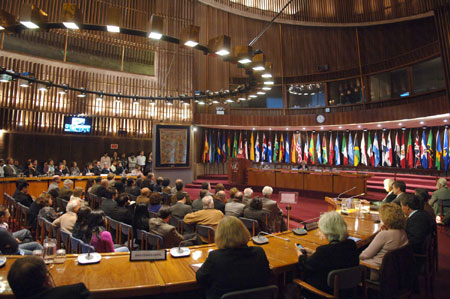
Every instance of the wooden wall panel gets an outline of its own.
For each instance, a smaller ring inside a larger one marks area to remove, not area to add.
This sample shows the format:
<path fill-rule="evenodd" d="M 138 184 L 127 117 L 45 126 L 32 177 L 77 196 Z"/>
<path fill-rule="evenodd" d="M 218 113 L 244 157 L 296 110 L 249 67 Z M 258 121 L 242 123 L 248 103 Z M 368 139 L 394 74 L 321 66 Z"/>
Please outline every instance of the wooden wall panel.
<path fill-rule="evenodd" d="M 444 68 L 446 83 L 447 90 L 449 96 L 450 94 L 450 3 L 445 6 L 440 7 L 435 11 L 436 17 L 436 29 L 438 33 L 439 38 L 439 42 L 442 55 L 442 60 Z M 448 100 L 450 101 L 450 95 Z"/>

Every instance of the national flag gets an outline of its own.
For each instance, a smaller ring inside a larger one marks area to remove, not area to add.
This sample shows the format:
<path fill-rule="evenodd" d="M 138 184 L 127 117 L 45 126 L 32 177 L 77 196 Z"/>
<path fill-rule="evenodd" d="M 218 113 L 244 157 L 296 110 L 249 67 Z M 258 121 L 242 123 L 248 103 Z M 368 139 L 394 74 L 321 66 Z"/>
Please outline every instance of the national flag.
<path fill-rule="evenodd" d="M 285 151 L 285 163 L 290 163 L 290 149 L 289 138 L 289 134 L 288 132 L 286 136 Z"/>
<path fill-rule="evenodd" d="M 243 157 L 246 159 L 249 159 L 248 146 L 247 134 L 246 136 L 245 134 L 244 139 L 243 153 Z"/>
<path fill-rule="evenodd" d="M 309 154 L 310 160 L 313 165 L 315 164 L 315 160 L 314 145 L 314 141 L 313 137 L 314 133 L 312 131 L 311 134 L 311 139 L 309 145 Z"/>
<path fill-rule="evenodd" d="M 304 146 L 304 153 L 303 151 L 304 156 L 304 160 L 307 164 L 308 163 L 309 153 L 309 142 L 307 134 L 306 135 Z"/>
<path fill-rule="evenodd" d="M 301 142 L 301 134 L 300 132 L 297 136 L 297 140 L 295 148 L 296 150 L 297 158 L 297 162 L 301 162 L 303 159 L 302 147 Z"/>
<path fill-rule="evenodd" d="M 396 132 L 395 143 L 395 166 L 393 163 L 393 166 L 400 167 L 401 156 L 401 152 L 399 136 L 398 131 Z"/>
<path fill-rule="evenodd" d="M 348 158 L 347 145 L 345 133 L 343 133 L 342 149 L 343 159 L 343 166 L 348 165 Z"/>
<path fill-rule="evenodd" d="M 426 133 L 424 128 L 423 130 L 421 146 L 421 163 L 423 168 L 426 169 L 428 168 L 428 159 L 427 155 L 426 138 Z"/>
<path fill-rule="evenodd" d="M 280 148 L 278 160 L 280 162 L 284 162 L 285 152 L 285 145 L 283 135 L 285 134 L 281 133 L 280 141 L 279 145 L 280 143 Z"/>
<path fill-rule="evenodd" d="M 323 136 L 322 147 L 322 163 L 324 164 L 328 164 L 328 156 L 326 144 L 326 141 L 325 132 Z"/>
<path fill-rule="evenodd" d="M 213 154 L 214 147 L 212 141 L 212 133 L 210 133 L 209 136 L 209 148 L 208 152 L 209 156 L 209 163 L 213 163 L 214 161 L 214 152 Z"/>
<path fill-rule="evenodd" d="M 251 161 L 255 161 L 255 147 L 254 138 L 254 134 L 252 131 L 250 141 L 250 159 Z"/>
<path fill-rule="evenodd" d="M 448 146 L 448 135 L 447 128 L 446 126 L 444 133 L 444 137 L 443 154 L 444 166 L 446 173 L 448 168 L 450 160 Z"/>
<path fill-rule="evenodd" d="M 317 159 L 318 165 L 322 164 L 322 151 L 320 141 L 320 134 L 319 132 L 317 136 L 316 145 Z"/>
<path fill-rule="evenodd" d="M 221 162 L 221 144 L 220 131 L 218 131 L 216 146 L 216 161 L 214 161 L 218 163 Z"/>
<path fill-rule="evenodd" d="M 255 162 L 260 162 L 260 152 L 259 137 L 259 133 L 257 132 L 255 147 Z"/>
<path fill-rule="evenodd" d="M 407 158 L 406 156 L 407 163 L 409 168 L 413 168 L 414 166 L 414 153 L 412 143 L 412 138 L 411 133 L 412 129 L 411 131 L 410 129 L 409 134 L 407 148 Z"/>
<path fill-rule="evenodd" d="M 263 133 L 263 140 L 262 149 L 263 147 L 261 158 L 261 162 L 264 162 L 268 160 L 267 157 L 267 144 L 266 140 L 265 133 Z"/>
<path fill-rule="evenodd" d="M 402 130 L 402 136 L 400 150 L 400 164 L 401 168 L 406 168 L 406 152 L 405 135 L 405 130 Z"/>
<path fill-rule="evenodd" d="M 231 156 L 232 158 L 232 154 L 231 141 L 230 132 L 228 132 L 227 141 L 226 149 L 227 155 L 227 160 L 228 162 Z"/>
<path fill-rule="evenodd" d="M 361 159 L 360 156 L 360 149 L 358 145 L 357 133 L 355 133 L 354 150 L 354 165 L 355 167 L 359 165 Z"/>
<path fill-rule="evenodd" d="M 361 164 L 368 166 L 368 162 L 367 158 L 366 149 L 365 138 L 364 133 L 363 131 L 362 136 L 360 149 L 361 151 Z"/>
<path fill-rule="evenodd" d="M 227 148 L 226 150 L 227 144 L 226 146 L 225 130 L 222 135 L 222 161 L 223 163 L 227 161 Z"/>
<path fill-rule="evenodd" d="M 234 132 L 234 137 L 233 148 L 233 152 L 232 150 L 233 154 L 232 157 L 235 158 L 237 157 L 239 149 L 238 151 L 238 144 L 236 136 L 236 132 Z"/>
<path fill-rule="evenodd" d="M 339 140 L 339 134 L 336 134 L 335 145 L 334 144 L 335 160 L 335 165 L 340 165 L 341 163 L 340 157 Z"/>
<path fill-rule="evenodd" d="M 335 154 L 333 140 L 332 136 L 332 132 L 330 132 L 329 147 L 329 165 L 333 165 L 334 161 L 334 156 Z"/>
<path fill-rule="evenodd" d="M 381 158 L 382 166 L 387 166 L 387 162 L 386 160 L 387 154 L 385 153 L 388 153 L 386 144 L 386 140 L 384 130 L 382 133 L 381 154 Z"/>
<path fill-rule="evenodd" d="M 279 146 L 277 137 L 277 133 L 275 136 L 274 146 L 273 155 L 273 161 L 274 163 L 278 162 L 279 150 Z"/>
<path fill-rule="evenodd" d="M 272 163 L 272 145 L 270 137 L 270 133 L 269 132 L 268 143 L 267 159 L 269 163 Z"/>
<path fill-rule="evenodd" d="M 296 145 L 295 134 L 292 135 L 291 144 L 291 155 L 290 153 L 291 161 L 292 163 L 296 163 L 297 161 L 296 149 Z"/>
<path fill-rule="evenodd" d="M 437 130 L 436 143 L 436 154 L 435 165 L 438 170 L 442 169 L 441 168 L 441 160 L 442 148 L 441 144 L 440 135 L 439 129 Z"/>
<path fill-rule="evenodd" d="M 375 166 L 374 157 L 372 141 L 371 139 L 370 132 L 368 132 L 368 137 L 367 154 L 367 165 L 370 166 Z M 376 131 L 375 134 L 376 136 Z"/>
<path fill-rule="evenodd" d="M 421 148 L 419 140 L 419 132 L 417 128 L 416 133 L 416 135 L 414 148 L 415 158 L 415 166 L 416 168 L 420 166 L 421 166 Z"/>
<path fill-rule="evenodd" d="M 204 148 L 202 158 L 202 162 L 205 163 L 209 162 L 209 150 L 208 135 L 206 130 L 205 129 L 205 133 Z"/>
<path fill-rule="evenodd" d="M 387 145 L 387 156 L 386 158 L 388 162 L 388 166 L 392 166 L 393 164 L 393 152 L 391 138 L 391 134 L 390 130 L 388 134 Z"/>
<path fill-rule="evenodd" d="M 349 134 L 348 152 L 348 161 L 349 165 L 353 166 L 354 164 L 354 147 L 352 139 L 352 136 L 350 132 Z"/>
<path fill-rule="evenodd" d="M 242 156 L 244 152 L 243 151 L 243 145 L 242 132 L 240 132 L 239 139 L 239 144 L 238 155 Z"/>
<path fill-rule="evenodd" d="M 373 148 L 374 162 L 374 167 L 375 167 L 379 166 L 380 162 L 380 152 L 377 135 L 375 131 L 374 138 Z"/>
<path fill-rule="evenodd" d="M 428 135 L 427 148 L 428 164 L 428 168 L 432 168 L 433 155 L 432 142 L 432 130 L 431 127 Z"/>

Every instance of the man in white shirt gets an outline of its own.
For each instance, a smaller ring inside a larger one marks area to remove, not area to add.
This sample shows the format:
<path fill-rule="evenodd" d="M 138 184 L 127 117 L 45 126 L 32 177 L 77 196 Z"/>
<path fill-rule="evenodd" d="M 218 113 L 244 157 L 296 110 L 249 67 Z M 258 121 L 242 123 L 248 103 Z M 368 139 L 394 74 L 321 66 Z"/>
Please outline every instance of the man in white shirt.
<path fill-rule="evenodd" d="M 109 169 L 111 165 L 111 161 L 110 157 L 109 157 L 107 152 L 105 152 L 103 156 L 102 156 L 100 160 L 100 164 L 101 166 Z"/>
<path fill-rule="evenodd" d="M 146 160 L 146 158 L 144 154 L 144 151 L 141 151 L 139 155 L 137 157 L 137 165 L 140 166 L 141 166 L 142 170 L 145 168 Z"/>
<path fill-rule="evenodd" d="M 4 164 L 4 160 L 2 159 L 0 159 L 0 177 L 4 177 L 4 168 L 3 170 Z"/>

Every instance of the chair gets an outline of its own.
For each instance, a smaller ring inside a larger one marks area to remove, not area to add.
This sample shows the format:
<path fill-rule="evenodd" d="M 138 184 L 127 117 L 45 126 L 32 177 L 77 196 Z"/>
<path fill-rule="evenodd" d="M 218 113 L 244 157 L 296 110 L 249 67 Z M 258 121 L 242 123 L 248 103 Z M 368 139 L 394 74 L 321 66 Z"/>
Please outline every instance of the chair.
<path fill-rule="evenodd" d="M 144 231 L 139 229 L 136 229 L 136 237 L 135 235 L 136 241 L 139 245 L 141 250 L 144 250 L 145 244 L 144 245 L 145 240 Z"/>
<path fill-rule="evenodd" d="M 433 298 L 434 270 L 435 269 L 434 260 L 433 237 L 430 233 L 425 240 L 424 245 L 424 249 L 423 254 L 419 254 L 415 253 L 414 256 L 416 260 L 418 271 L 419 276 L 423 276 L 425 281 L 425 293 L 428 298 Z"/>
<path fill-rule="evenodd" d="M 27 227 L 27 222 L 29 210 L 29 207 L 26 206 L 19 203 L 17 203 L 18 217 L 18 223 L 20 228 L 23 227 Z"/>
<path fill-rule="evenodd" d="M 15 200 L 15 199 L 8 194 L 6 193 L 4 193 L 4 198 L 5 204 L 9 211 L 11 216 L 8 221 L 9 222 L 8 225 L 14 230 L 16 224 L 14 220 L 15 220 L 16 216 L 16 211 L 14 206 Z"/>
<path fill-rule="evenodd" d="M 90 209 L 95 209 L 95 195 L 89 192 L 86 195 L 86 199 L 88 200 L 89 206 L 92 208 Z"/>
<path fill-rule="evenodd" d="M 143 233 L 144 245 L 145 248 L 142 248 L 146 250 L 150 247 L 148 246 L 151 245 L 152 247 L 152 249 L 156 249 L 158 250 L 164 247 L 164 239 L 163 237 L 149 232 L 144 231 L 140 231 Z"/>
<path fill-rule="evenodd" d="M 450 208 L 450 199 L 439 199 L 439 217 L 440 215 L 442 219 L 445 215 L 445 208 Z"/>
<path fill-rule="evenodd" d="M 311 292 L 321 297 L 328 298 L 339 298 L 341 290 L 348 290 L 353 289 L 354 293 L 354 298 L 358 298 L 357 295 L 357 289 L 360 284 L 362 284 L 364 293 L 363 298 L 366 298 L 365 293 L 366 288 L 365 283 L 365 268 L 361 266 L 347 268 L 330 271 L 328 275 L 327 282 L 328 286 L 333 289 L 333 294 L 329 294 L 317 288 L 302 280 L 298 279 L 294 279 L 293 282 L 299 286 L 301 293 L 301 289 L 306 289 Z"/>
<path fill-rule="evenodd" d="M 70 237 L 69 235 L 70 241 L 71 253 L 79 254 L 81 251 L 81 244 L 84 243 L 83 241 L 70 235 Z"/>
<path fill-rule="evenodd" d="M 257 288 L 243 290 L 230 292 L 223 295 L 222 295 L 221 299 L 276 299 L 278 296 L 278 287 L 274 285 L 269 285 L 269 286 Z"/>
<path fill-rule="evenodd" d="M 206 239 L 206 238 L 208 239 L 208 243 L 214 243 L 215 232 L 213 228 L 209 226 L 201 225 L 197 225 L 197 226 L 196 230 L 198 234 Z"/>
<path fill-rule="evenodd" d="M 134 243 L 133 242 L 133 227 L 130 225 L 124 223 L 120 223 L 121 230 L 121 234 L 125 235 L 127 238 L 127 247 L 129 248 L 130 252 L 133 248 Z M 120 241 L 119 243 L 121 243 Z"/>
<path fill-rule="evenodd" d="M 95 250 L 94 246 L 87 244 L 81 241 L 80 246 L 81 244 L 81 253 L 95 252 Z"/>
<path fill-rule="evenodd" d="M 62 198 L 58 197 L 57 198 L 57 204 L 58 202 L 57 206 L 59 211 L 66 212 L 66 208 L 68 203 L 68 201 Z"/>
<path fill-rule="evenodd" d="M 43 240 L 45 237 L 46 234 L 48 238 L 53 238 L 57 237 L 57 228 L 54 226 L 53 226 L 51 222 L 44 218 L 40 218 L 43 222 L 45 231 L 44 232 L 41 236 Z"/>
<path fill-rule="evenodd" d="M 57 243 L 58 249 L 61 248 L 61 243 L 63 244 L 65 249 L 66 249 L 66 252 L 71 252 L 70 246 L 71 244 L 70 236 L 71 238 L 71 233 L 65 231 L 59 228 L 58 231 Z"/>
<path fill-rule="evenodd" d="M 114 242 L 117 243 L 121 243 L 121 233 L 120 222 L 115 220 L 110 217 L 106 216 L 107 222 L 107 230 L 110 231 L 114 239 Z"/>
<path fill-rule="evenodd" d="M 244 224 L 252 235 L 253 236 L 255 236 L 260 230 L 258 221 L 256 220 L 243 217 L 239 217 L 239 218 Z"/>

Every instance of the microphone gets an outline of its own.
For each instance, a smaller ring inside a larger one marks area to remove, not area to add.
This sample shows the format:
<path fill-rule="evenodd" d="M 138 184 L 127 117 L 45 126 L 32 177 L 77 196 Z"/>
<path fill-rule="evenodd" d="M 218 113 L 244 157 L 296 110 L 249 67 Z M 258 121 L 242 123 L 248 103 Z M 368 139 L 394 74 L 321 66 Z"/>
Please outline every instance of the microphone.
<path fill-rule="evenodd" d="M 355 185 L 353 188 L 352 186 L 352 188 L 345 191 L 339 194 L 336 198 L 336 199 L 340 199 L 340 195 L 341 197 L 342 195 L 347 193 L 357 188 L 356 187 Z"/>
<path fill-rule="evenodd" d="M 171 256 L 176 258 L 179 257 L 185 257 L 190 255 L 190 249 L 186 247 L 181 247 L 182 243 L 187 243 L 187 242 L 195 240 L 195 237 L 190 239 L 184 240 L 180 242 L 178 247 L 174 247 L 170 249 L 170 252 Z"/>
<path fill-rule="evenodd" d="M 261 236 L 261 234 L 269 235 L 286 241 L 290 241 L 289 239 L 280 237 L 267 232 L 261 231 L 260 231 L 257 236 L 252 237 L 252 240 L 255 244 L 260 245 L 266 244 L 269 242 L 267 237 Z"/>
<path fill-rule="evenodd" d="M 99 253 L 93 252 L 91 255 L 92 237 L 89 243 L 88 252 L 84 254 L 80 254 L 77 259 L 77 260 L 80 265 L 95 264 L 100 262 L 101 260 L 101 256 Z"/>

